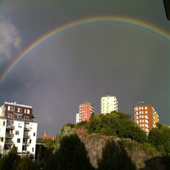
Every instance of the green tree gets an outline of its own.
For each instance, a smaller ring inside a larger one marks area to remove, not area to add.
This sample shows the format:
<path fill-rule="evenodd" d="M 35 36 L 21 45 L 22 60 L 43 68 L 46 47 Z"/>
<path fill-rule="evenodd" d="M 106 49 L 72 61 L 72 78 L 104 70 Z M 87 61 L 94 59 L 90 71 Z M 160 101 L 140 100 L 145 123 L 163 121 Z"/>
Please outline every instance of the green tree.
<path fill-rule="evenodd" d="M 76 127 L 85 126 L 87 124 L 87 120 L 83 121 L 81 121 L 81 122 L 76 124 Z"/>
<path fill-rule="evenodd" d="M 118 133 L 119 137 L 130 138 L 133 140 L 138 141 L 136 142 L 140 142 L 142 143 L 147 141 L 147 137 L 146 132 L 144 132 L 139 126 L 138 127 L 136 123 L 130 120 L 126 119 L 123 119 L 119 121 L 118 129 Z"/>
<path fill-rule="evenodd" d="M 91 170 L 92 168 L 91 164 L 90 163 L 84 143 L 82 143 L 77 135 L 78 134 L 71 134 L 73 135 L 63 137 L 60 143 L 60 147 L 54 155 L 54 168 L 52 169 L 63 170 L 84 170 Z"/>
<path fill-rule="evenodd" d="M 39 168 L 37 164 L 31 160 L 29 156 L 28 155 L 28 154 L 22 158 L 17 168 L 17 170 L 39 170 Z"/>
<path fill-rule="evenodd" d="M 17 150 L 15 146 L 15 144 L 9 152 L 7 156 L 7 154 L 3 156 L 3 157 L 0 161 L 0 170 L 16 170 L 17 167 L 19 163 L 21 158 L 19 158 L 21 157 L 17 155 Z"/>
<path fill-rule="evenodd" d="M 163 138 L 161 131 L 157 128 L 153 128 L 150 132 L 148 138 L 149 141 L 151 145 L 157 147 L 157 145 L 162 145 L 162 136 Z"/>
<path fill-rule="evenodd" d="M 120 170 L 136 170 L 136 168 L 130 157 L 128 157 L 128 155 L 124 147 L 122 142 L 120 141 L 116 142 L 112 140 L 108 141 L 107 140 L 106 146 L 103 148 L 102 157 L 99 161 L 98 159 L 98 170 Z"/>
<path fill-rule="evenodd" d="M 167 125 L 163 125 L 161 131 L 163 137 L 162 140 L 165 150 L 167 153 L 170 153 L 170 127 Z"/>

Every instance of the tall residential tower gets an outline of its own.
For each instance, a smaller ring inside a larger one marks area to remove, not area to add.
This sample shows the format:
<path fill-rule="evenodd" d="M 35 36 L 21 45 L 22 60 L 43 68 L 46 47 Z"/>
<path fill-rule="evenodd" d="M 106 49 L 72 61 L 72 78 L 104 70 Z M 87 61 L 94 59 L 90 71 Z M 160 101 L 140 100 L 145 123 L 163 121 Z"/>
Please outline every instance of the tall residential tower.
<path fill-rule="evenodd" d="M 143 101 L 141 101 L 135 106 L 134 107 L 134 119 L 138 126 L 140 127 L 148 134 L 151 129 L 156 127 L 156 123 L 159 121 L 159 117 L 158 113 L 157 113 L 152 105 L 148 104 Z"/>
<path fill-rule="evenodd" d="M 116 97 L 114 96 L 108 95 L 104 97 L 101 97 L 101 113 L 103 114 L 110 113 L 112 111 L 118 111 L 118 101 Z"/>
<path fill-rule="evenodd" d="M 92 113 L 94 113 L 94 109 L 93 105 L 90 105 L 92 104 L 87 101 L 85 101 L 85 102 L 79 105 L 79 122 L 87 120 L 87 122 L 88 122 Z M 77 113 L 76 116 L 77 117 L 78 117 Z"/>

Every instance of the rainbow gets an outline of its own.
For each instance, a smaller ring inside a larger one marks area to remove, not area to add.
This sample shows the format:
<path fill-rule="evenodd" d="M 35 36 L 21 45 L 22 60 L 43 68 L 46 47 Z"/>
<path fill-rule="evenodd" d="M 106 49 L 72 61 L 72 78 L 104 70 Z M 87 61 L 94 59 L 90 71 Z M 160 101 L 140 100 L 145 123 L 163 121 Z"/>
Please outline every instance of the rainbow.
<path fill-rule="evenodd" d="M 59 27 L 47 33 L 39 38 L 23 51 L 3 73 L 0 78 L 0 85 L 14 67 L 25 57 L 35 49 L 47 40 L 48 40 L 52 37 L 64 31 L 74 28 L 78 26 L 81 26 L 89 24 L 106 23 L 110 23 L 125 24 L 140 28 L 148 31 L 158 35 L 164 38 L 169 41 L 170 41 L 170 34 L 163 30 L 157 27 L 146 22 L 131 18 L 119 16 L 97 16 L 99 17 L 87 18 L 83 19 L 72 22 Z"/>

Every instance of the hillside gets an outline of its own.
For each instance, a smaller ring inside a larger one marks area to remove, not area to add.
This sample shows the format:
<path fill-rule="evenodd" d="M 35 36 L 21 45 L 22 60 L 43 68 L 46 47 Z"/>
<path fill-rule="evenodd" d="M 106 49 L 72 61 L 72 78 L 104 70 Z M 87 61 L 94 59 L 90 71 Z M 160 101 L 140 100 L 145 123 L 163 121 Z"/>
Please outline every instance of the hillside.
<path fill-rule="evenodd" d="M 126 140 L 125 141 L 125 146 L 127 150 L 128 154 L 132 159 L 132 161 L 136 164 L 137 168 L 137 170 L 145 170 L 149 169 L 158 170 L 164 170 L 165 168 L 162 162 L 164 158 L 162 154 L 162 153 L 159 152 L 151 148 L 145 148 L 140 144 L 139 143 Z M 86 149 L 87 149 L 90 160 L 94 168 L 97 168 L 98 166 L 98 158 L 99 160 L 102 156 L 102 150 L 108 140 L 113 140 L 117 141 L 122 140 L 119 138 L 106 136 L 99 134 L 92 134 L 88 136 L 85 136 L 86 129 L 83 127 L 78 127 L 76 130 L 77 134 L 81 140 L 85 145 Z"/>

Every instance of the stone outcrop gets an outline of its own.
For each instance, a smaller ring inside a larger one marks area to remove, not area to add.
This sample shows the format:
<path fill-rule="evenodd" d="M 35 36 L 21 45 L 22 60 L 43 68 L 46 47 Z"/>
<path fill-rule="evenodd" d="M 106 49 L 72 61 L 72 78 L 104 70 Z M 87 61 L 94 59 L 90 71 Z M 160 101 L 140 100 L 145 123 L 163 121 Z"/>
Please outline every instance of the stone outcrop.
<path fill-rule="evenodd" d="M 107 140 L 112 140 L 117 141 L 122 139 L 118 138 L 104 136 L 100 134 L 93 134 L 86 137 L 85 135 L 86 131 L 87 130 L 83 127 L 78 127 L 76 130 L 77 134 L 81 140 L 85 145 L 86 149 L 87 149 L 88 153 L 91 163 L 95 169 L 98 168 L 98 160 L 101 159 L 102 155 L 102 151 L 106 144 Z M 137 166 L 137 170 L 146 170 L 150 169 L 159 170 L 163 170 L 165 169 L 163 163 L 162 165 L 163 156 L 162 154 L 154 150 L 150 151 L 151 150 L 145 150 L 138 144 L 137 143 L 134 147 L 134 150 L 130 151 L 126 148 L 127 151 L 129 156 L 133 159 L 132 160 L 136 165 Z"/>

